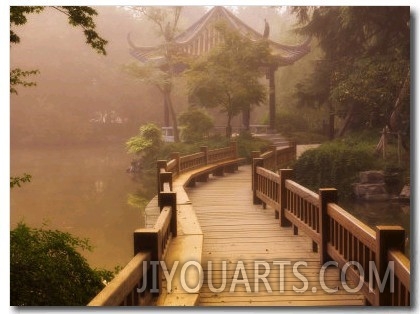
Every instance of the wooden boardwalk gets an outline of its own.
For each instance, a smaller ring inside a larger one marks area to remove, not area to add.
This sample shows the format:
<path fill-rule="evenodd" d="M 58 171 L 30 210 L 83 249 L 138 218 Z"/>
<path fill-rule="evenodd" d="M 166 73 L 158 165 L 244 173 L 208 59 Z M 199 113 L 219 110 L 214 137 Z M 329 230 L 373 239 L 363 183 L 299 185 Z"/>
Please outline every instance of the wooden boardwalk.
<path fill-rule="evenodd" d="M 310 238 L 302 234 L 295 236 L 291 228 L 280 228 L 279 221 L 274 218 L 274 211 L 270 208 L 264 209 L 259 205 L 252 205 L 251 171 L 249 166 L 243 166 L 235 173 L 215 178 L 211 176 L 208 182 L 197 183 L 197 188 L 188 188 L 187 192 L 204 234 L 202 261 L 204 272 L 204 283 L 200 291 L 200 305 L 205 306 L 329 306 L 364 305 L 364 296 L 360 293 L 351 293 L 346 291 L 340 281 L 340 271 L 335 267 L 328 267 L 322 277 L 324 281 L 320 281 L 320 271 L 319 254 L 312 251 L 312 242 Z M 339 288 L 334 294 L 323 291 L 322 282 L 330 289 Z M 355 286 L 351 282 L 346 282 L 350 288 Z M 266 270 L 268 274 L 267 278 L 262 278 Z M 260 280 L 253 280 L 258 276 Z M 222 286 L 225 281 L 226 287 Z"/>

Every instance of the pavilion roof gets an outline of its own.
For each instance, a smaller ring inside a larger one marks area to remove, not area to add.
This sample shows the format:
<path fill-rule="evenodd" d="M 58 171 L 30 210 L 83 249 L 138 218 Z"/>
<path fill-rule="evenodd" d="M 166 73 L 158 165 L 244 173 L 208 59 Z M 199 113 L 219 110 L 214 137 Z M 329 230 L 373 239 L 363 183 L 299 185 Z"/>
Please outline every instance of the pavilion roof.
<path fill-rule="evenodd" d="M 209 11 L 196 22 L 179 35 L 175 36 L 171 42 L 172 45 L 187 55 L 196 56 L 204 54 L 222 41 L 218 33 L 214 28 L 215 22 L 223 20 L 231 27 L 237 30 L 241 34 L 250 38 L 255 41 L 263 39 L 263 34 L 256 31 L 245 23 L 224 7 L 220 6 L 216 6 Z M 310 51 L 310 37 L 302 43 L 298 45 L 284 45 L 268 39 L 269 45 L 278 65 L 282 66 L 291 64 L 303 57 Z M 159 63 L 164 63 L 164 57 L 162 52 L 165 44 L 154 46 L 138 46 L 134 44 L 128 35 L 128 41 L 130 45 L 130 54 L 141 62 L 146 63 L 152 62 Z"/>

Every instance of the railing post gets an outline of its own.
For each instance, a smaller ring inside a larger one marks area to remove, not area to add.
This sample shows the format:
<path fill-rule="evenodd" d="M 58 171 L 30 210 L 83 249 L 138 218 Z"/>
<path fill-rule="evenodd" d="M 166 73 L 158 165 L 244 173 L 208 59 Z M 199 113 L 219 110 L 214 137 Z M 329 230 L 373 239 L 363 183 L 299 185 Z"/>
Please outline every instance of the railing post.
<path fill-rule="evenodd" d="M 157 163 L 157 192 L 160 193 L 158 192 L 162 191 L 162 184 L 160 180 L 160 170 L 163 169 L 166 171 L 167 167 L 167 161 L 165 160 L 158 160 Z"/>
<path fill-rule="evenodd" d="M 281 169 L 279 170 L 280 180 L 279 190 L 280 198 L 279 219 L 279 223 L 281 227 L 286 227 L 291 226 L 291 225 L 290 221 L 286 219 L 285 214 L 285 212 L 287 204 L 287 190 L 285 184 L 286 180 L 292 179 L 294 175 L 294 171 L 291 169 Z"/>
<path fill-rule="evenodd" d="M 173 237 L 177 237 L 177 201 L 176 192 L 162 192 L 161 195 L 161 201 L 160 208 L 161 212 L 162 210 L 165 206 L 167 206 L 171 207 L 171 213 L 172 211 L 171 218 L 171 223 L 170 221 L 171 226 L 170 229 Z"/>
<path fill-rule="evenodd" d="M 320 201 L 319 208 L 320 212 L 319 213 L 319 230 L 321 238 L 319 247 L 320 259 L 320 264 L 322 265 L 328 261 L 329 259 L 327 251 L 327 247 L 329 239 L 329 227 L 330 229 L 328 215 L 327 211 L 328 203 L 337 203 L 338 199 L 338 194 L 337 189 L 333 188 L 320 188 L 319 191 L 319 203 Z"/>
<path fill-rule="evenodd" d="M 273 172 L 276 172 L 277 170 L 278 165 L 277 164 L 277 146 L 273 145 L 270 145 L 270 149 L 272 152 L 272 159 L 271 167 Z"/>
<path fill-rule="evenodd" d="M 236 140 L 232 140 L 231 143 L 232 155 L 232 159 L 236 159 L 238 156 L 237 142 Z"/>
<path fill-rule="evenodd" d="M 208 146 L 201 146 L 200 149 L 200 151 L 204 153 L 205 166 L 206 165 L 208 164 Z"/>
<path fill-rule="evenodd" d="M 381 281 L 385 279 L 384 276 L 386 273 L 388 266 L 388 250 L 393 249 L 399 250 L 404 253 L 405 249 L 405 232 L 404 228 L 397 226 L 376 226 L 376 258 L 375 263 L 378 274 Z M 375 305 L 383 306 L 384 305 L 391 305 L 390 278 L 387 278 L 383 291 L 379 291 L 377 283 L 375 289 L 376 290 Z M 388 276 L 394 276 L 391 272 Z M 374 278 L 371 278 L 372 281 Z"/>
<path fill-rule="evenodd" d="M 253 204 L 260 204 L 262 203 L 260 199 L 257 197 L 256 193 L 258 189 L 258 177 L 256 171 L 257 171 L 257 167 L 262 167 L 263 165 L 263 159 L 261 158 L 255 158 L 254 157 L 252 166 L 252 170 L 253 186 L 252 184 L 253 190 Z"/>
<path fill-rule="evenodd" d="M 177 170 L 177 174 L 178 176 L 181 172 L 180 157 L 180 153 L 178 152 L 173 152 L 171 155 L 171 159 L 175 159 L 176 161 L 176 165 L 175 169 Z"/>
<path fill-rule="evenodd" d="M 251 154 L 251 164 L 253 164 L 253 160 L 260 157 L 260 151 L 252 151 Z M 252 179 L 251 177 L 252 185 L 252 190 L 254 190 L 254 171 L 252 171 Z"/>
<path fill-rule="evenodd" d="M 146 275 L 147 277 L 147 287 L 149 291 L 153 294 L 158 295 L 162 292 L 162 272 L 159 266 L 155 264 L 160 261 L 162 257 L 161 234 L 159 230 L 152 228 L 147 229 L 138 229 L 134 231 L 134 256 L 141 251 L 149 251 L 151 254 L 151 260 L 155 265 L 154 267 L 150 267 Z"/>
<path fill-rule="evenodd" d="M 297 152 L 297 146 L 296 141 L 289 141 L 289 147 L 292 147 L 292 155 L 291 159 L 296 160 Z"/>

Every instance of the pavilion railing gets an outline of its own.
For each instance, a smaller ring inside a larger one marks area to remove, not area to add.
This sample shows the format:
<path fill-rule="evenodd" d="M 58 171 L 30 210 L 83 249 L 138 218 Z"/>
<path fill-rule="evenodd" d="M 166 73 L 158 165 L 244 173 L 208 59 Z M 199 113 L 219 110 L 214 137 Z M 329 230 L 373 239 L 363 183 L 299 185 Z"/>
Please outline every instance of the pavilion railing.
<path fill-rule="evenodd" d="M 332 259 L 340 269 L 345 270 L 347 277 L 353 282 L 360 284 L 360 290 L 370 305 L 410 305 L 410 260 L 404 255 L 405 243 L 405 230 L 399 226 L 378 226 L 374 230 L 350 214 L 337 204 L 337 190 L 332 188 L 322 189 L 315 193 L 293 181 L 293 169 L 282 169 L 277 173 L 265 169 L 265 160 L 261 158 L 253 158 L 253 185 L 254 204 L 270 205 L 275 211 L 275 217 L 279 218 L 281 227 L 292 226 L 295 235 L 299 230 L 304 231 L 313 241 L 313 250 L 319 252 L 321 265 Z"/>

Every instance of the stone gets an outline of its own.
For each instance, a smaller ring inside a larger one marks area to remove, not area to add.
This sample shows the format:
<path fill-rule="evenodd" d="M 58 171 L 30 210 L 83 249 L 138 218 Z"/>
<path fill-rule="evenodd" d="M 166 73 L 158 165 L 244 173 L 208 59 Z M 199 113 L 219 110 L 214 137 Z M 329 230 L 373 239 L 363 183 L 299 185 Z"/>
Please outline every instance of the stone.
<path fill-rule="evenodd" d="M 384 181 L 384 173 L 383 171 L 379 171 L 371 170 L 373 171 L 368 171 L 360 172 L 359 175 L 359 179 L 361 184 L 374 183 L 383 183 Z"/>

